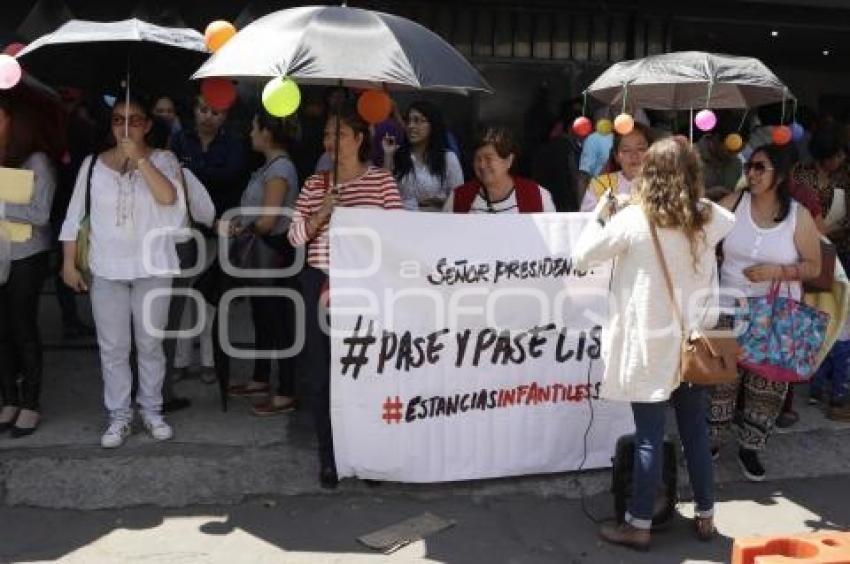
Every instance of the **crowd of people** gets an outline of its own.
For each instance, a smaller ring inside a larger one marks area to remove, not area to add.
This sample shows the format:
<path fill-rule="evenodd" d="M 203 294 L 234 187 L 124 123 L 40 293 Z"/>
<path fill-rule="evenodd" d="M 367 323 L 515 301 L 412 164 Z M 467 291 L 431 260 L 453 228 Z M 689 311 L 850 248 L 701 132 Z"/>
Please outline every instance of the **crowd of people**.
<path fill-rule="evenodd" d="M 320 483 L 329 488 L 337 485 L 329 411 L 330 349 L 328 318 L 329 220 L 337 207 L 365 207 L 416 212 L 485 213 L 588 212 L 593 215 L 575 250 L 579 265 L 617 259 L 611 287 L 626 297 L 608 332 L 603 398 L 631 402 L 636 426 L 635 491 L 625 525 L 602 530 L 605 539 L 643 549 L 649 545 L 653 497 L 661 472 L 660 457 L 667 403 L 675 411 L 697 505 L 695 531 L 702 540 L 713 536 L 712 458 L 719 455 L 726 431 L 734 428 L 742 472 L 753 481 L 767 475 L 759 457 L 776 425 L 794 424 L 791 386 L 742 370 L 737 383 L 713 388 L 678 383 L 678 348 L 665 341 L 637 343 L 646 330 L 672 321 L 660 269 L 653 269 L 651 225 L 664 231 L 662 245 L 678 287 L 688 294 L 720 285 L 751 297 L 767 295 L 773 282 L 787 283 L 791 295 L 800 298 L 803 281 L 816 277 L 821 269 L 820 234 L 832 240 L 846 269 L 850 256 L 846 193 L 850 186 L 845 126 L 827 117 L 811 124 L 809 135 L 784 147 L 762 142 L 757 123 L 747 147 L 739 154 L 723 145 L 723 122 L 737 122 L 741 116 L 721 117 L 721 126 L 692 143 L 678 135 L 674 116 L 636 111 L 636 126 L 626 134 L 597 132 L 581 139 L 570 128 L 576 104 L 543 128 L 523 159 L 508 127 L 485 127 L 464 153 L 436 104 L 420 99 L 375 126 L 361 118 L 350 92 L 337 88 L 326 91 L 323 109 L 284 119 L 272 117 L 260 106 L 247 114 L 247 135 L 240 135 L 237 121 L 197 96 L 185 114 L 178 97 L 125 96 L 94 103 L 79 92 L 65 92 L 69 148 L 59 160 L 32 136 L 31 110 L 0 95 L 0 165 L 34 171 L 34 194 L 29 204 L 0 203 L 0 217 L 32 225 L 30 239 L 11 243 L 9 279 L 0 285 L 0 428 L 19 438 L 36 432 L 41 415 L 40 392 L 43 363 L 37 316 L 42 285 L 51 273 L 50 253 L 59 248 L 59 294 L 67 336 L 85 334 L 71 291 L 90 293 L 108 416 L 101 446 L 119 448 L 131 432 L 135 403 L 147 432 L 158 441 L 174 435 L 163 413 L 191 407 L 191 399 L 175 396 L 173 382 L 188 375 L 194 361 L 194 339 L 159 339 L 157 331 L 192 327 L 199 312 L 184 295 L 147 302 L 145 296 L 170 288 L 196 288 L 207 301 L 200 341 L 199 377 L 206 382 L 229 381 L 230 358 L 217 336 L 222 295 L 233 286 L 300 291 L 307 306 L 306 327 L 296 327 L 290 299 L 259 294 L 250 298 L 256 350 L 285 350 L 302 330 L 307 339 L 300 363 L 309 374 L 309 394 L 319 445 Z M 297 410 L 296 359 L 256 359 L 250 380 L 229 386 L 229 395 L 257 399 L 251 410 L 260 417 Z M 828 418 L 850 421 L 847 381 L 850 335 L 845 331 L 811 382 L 809 399 L 826 404 Z M 222 243 L 232 264 L 244 268 L 281 268 L 292 264 L 298 247 L 306 249 L 306 266 L 298 277 L 234 277 L 217 259 Z M 704 309 L 684 312 L 689 325 L 728 326 L 734 320 Z M 144 242 L 152 230 L 196 228 L 204 237 L 158 238 Z M 87 264 L 80 263 L 80 233 L 87 233 Z M 465 179 L 462 163 L 470 159 L 472 176 Z M 715 263 L 718 244 L 723 264 Z M 199 255 L 208 259 L 196 269 Z"/>

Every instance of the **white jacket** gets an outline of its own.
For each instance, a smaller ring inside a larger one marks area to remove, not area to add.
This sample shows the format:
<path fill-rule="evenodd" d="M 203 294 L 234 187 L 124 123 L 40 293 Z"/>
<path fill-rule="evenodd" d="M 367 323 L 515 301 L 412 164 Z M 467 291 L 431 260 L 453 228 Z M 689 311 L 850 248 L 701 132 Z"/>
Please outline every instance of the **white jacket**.
<path fill-rule="evenodd" d="M 581 234 L 574 253 L 577 268 L 585 269 L 592 264 L 617 259 L 612 273 L 610 323 L 603 337 L 603 356 L 606 366 L 600 395 L 607 399 L 635 402 L 651 402 L 666 401 L 678 385 L 681 333 L 671 310 L 663 273 L 656 257 L 647 219 L 640 206 L 632 205 L 622 210 L 602 228 L 595 220 L 590 222 Z M 676 229 L 658 229 L 659 237 L 680 306 L 684 305 L 684 317 L 688 329 L 713 327 L 717 321 L 716 294 L 717 284 L 715 246 L 734 226 L 734 214 L 704 199 L 712 211 L 711 219 L 705 227 L 706 242 L 701 247 L 697 273 L 694 269 L 690 247 L 684 234 Z"/>

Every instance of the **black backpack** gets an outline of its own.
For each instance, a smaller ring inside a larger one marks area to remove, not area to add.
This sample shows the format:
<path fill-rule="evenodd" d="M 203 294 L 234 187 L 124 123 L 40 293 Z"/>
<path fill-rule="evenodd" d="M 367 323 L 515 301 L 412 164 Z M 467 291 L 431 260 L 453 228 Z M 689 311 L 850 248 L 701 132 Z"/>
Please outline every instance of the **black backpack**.
<path fill-rule="evenodd" d="M 618 438 L 612 470 L 612 491 L 614 498 L 616 520 L 619 525 L 624 522 L 625 516 L 629 501 L 632 495 L 634 458 L 634 435 L 626 435 Z M 662 481 L 657 492 L 654 505 L 652 525 L 653 529 L 662 528 L 669 524 L 675 513 L 676 504 L 678 500 L 676 447 L 670 439 L 665 438 L 663 445 L 663 460 Z"/>

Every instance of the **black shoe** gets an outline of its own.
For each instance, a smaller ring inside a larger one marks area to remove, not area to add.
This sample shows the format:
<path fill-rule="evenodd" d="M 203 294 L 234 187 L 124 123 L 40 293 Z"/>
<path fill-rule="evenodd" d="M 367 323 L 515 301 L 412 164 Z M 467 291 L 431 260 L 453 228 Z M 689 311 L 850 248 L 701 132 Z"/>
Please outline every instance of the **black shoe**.
<path fill-rule="evenodd" d="M 191 402 L 188 398 L 178 397 L 174 397 L 167 401 L 163 402 L 162 407 L 162 413 L 171 413 L 187 408 L 191 406 Z"/>
<path fill-rule="evenodd" d="M 13 438 L 22 438 L 33 434 L 36 430 L 37 426 L 29 428 L 22 428 L 15 426 L 11 426 L 10 436 Z"/>
<path fill-rule="evenodd" d="M 810 390 L 808 400 L 808 405 L 816 405 L 822 403 L 824 400 L 824 395 L 822 391 L 818 390 Z"/>
<path fill-rule="evenodd" d="M 710 452 L 712 461 L 716 461 L 719 459 L 720 453 L 720 447 L 718 446 L 714 446 L 710 448 Z"/>
<path fill-rule="evenodd" d="M 319 477 L 320 487 L 327 489 L 336 489 L 339 483 L 339 479 L 335 468 L 329 466 L 327 467 L 323 467 L 320 472 Z"/>
<path fill-rule="evenodd" d="M 763 481 L 766 473 L 764 468 L 759 459 L 757 451 L 750 449 L 740 448 L 738 454 L 738 461 L 743 473 L 750 481 L 759 482 Z"/>
<path fill-rule="evenodd" d="M 794 411 L 783 411 L 777 418 L 775 423 L 778 428 L 788 428 L 796 424 L 799 420 L 799 415 Z"/>
<path fill-rule="evenodd" d="M 363 483 L 367 486 L 371 488 L 377 488 L 382 486 L 383 482 L 377 480 L 371 479 L 362 479 Z"/>

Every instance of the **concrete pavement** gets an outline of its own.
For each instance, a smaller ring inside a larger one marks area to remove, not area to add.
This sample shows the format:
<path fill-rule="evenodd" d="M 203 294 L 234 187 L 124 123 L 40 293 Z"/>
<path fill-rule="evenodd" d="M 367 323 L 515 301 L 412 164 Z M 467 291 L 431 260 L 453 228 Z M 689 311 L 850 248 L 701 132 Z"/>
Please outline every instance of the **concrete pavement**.
<path fill-rule="evenodd" d="M 139 559 L 168 562 L 353 562 L 426 560 L 448 562 L 718 562 L 728 560 L 732 536 L 848 527 L 850 425 L 828 422 L 820 411 L 798 399 L 801 422 L 773 437 L 764 458 L 769 480 L 759 485 L 744 483 L 731 446 L 723 450 L 715 471 L 719 497 L 718 526 L 726 539 L 707 545 L 695 542 L 684 522 L 655 537 L 656 550 L 647 557 L 597 543 L 594 525 L 582 513 L 577 499 L 586 494 L 591 513 L 599 518 L 612 515 L 609 471 L 427 485 L 387 484 L 375 489 L 355 480 L 345 480 L 334 493 L 318 489 L 312 420 L 307 408 L 288 415 L 263 419 L 252 416 L 245 402 L 234 400 L 228 413 L 220 412 L 217 389 L 192 378 L 178 383 L 178 393 L 192 398 L 193 407 L 168 417 L 175 429 L 175 440 L 158 444 L 139 431 L 120 449 L 107 452 L 98 446 L 104 423 L 97 353 L 91 342 L 62 342 L 53 296 L 45 296 L 43 325 L 49 346 L 46 356 L 43 425 L 34 436 L 16 440 L 0 435 L 0 562 L 66 559 L 71 562 L 110 562 Z M 428 510 L 458 521 L 458 526 L 387 557 L 374 555 L 356 543 L 355 537 Z M 251 365 L 236 362 L 234 381 L 248 377 Z M 680 459 L 681 494 L 687 499 L 687 474 Z"/>
<path fill-rule="evenodd" d="M 390 494 L 379 488 L 363 493 L 348 492 L 335 496 L 313 496 L 257 497 L 233 506 L 197 506 L 175 509 L 148 507 L 116 510 L 80 511 L 1 507 L 0 562 L 56 561 L 91 564 L 142 561 L 169 563 L 261 563 L 265 562 L 310 563 L 436 562 L 464 564 L 493 563 L 656 564 L 686 562 L 728 562 L 734 537 L 843 529 L 850 527 L 850 480 L 847 476 L 757 484 L 735 483 L 720 487 L 717 514 L 718 538 L 709 544 L 695 540 L 687 520 L 678 517 L 670 528 L 653 536 L 652 552 L 646 554 L 604 544 L 597 539 L 596 526 L 582 512 L 579 501 L 512 494 L 496 496 L 445 496 L 424 500 L 402 494 Z M 455 520 L 458 524 L 386 557 L 359 545 L 356 537 L 426 511 Z M 613 511 L 609 494 L 600 494 L 587 500 L 588 510 L 596 517 L 609 517 Z M 691 504 L 680 505 L 683 516 L 691 516 Z"/>

